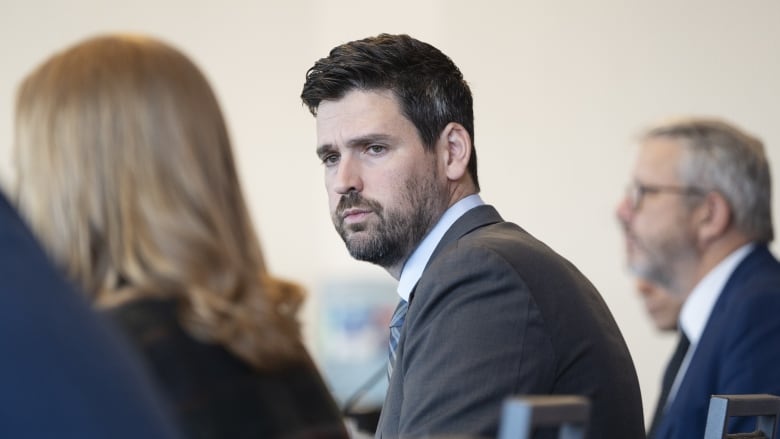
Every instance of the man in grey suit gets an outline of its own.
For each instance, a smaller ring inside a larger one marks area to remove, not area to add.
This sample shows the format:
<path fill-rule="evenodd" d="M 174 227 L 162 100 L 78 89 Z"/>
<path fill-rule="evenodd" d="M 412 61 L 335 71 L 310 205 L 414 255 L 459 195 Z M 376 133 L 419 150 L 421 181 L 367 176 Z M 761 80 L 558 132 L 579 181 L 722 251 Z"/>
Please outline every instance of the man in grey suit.
<path fill-rule="evenodd" d="M 459 435 L 496 436 L 502 400 L 517 394 L 576 394 L 591 398 L 590 438 L 639 438 L 644 434 L 639 388 L 632 360 L 609 310 L 592 284 L 570 263 L 516 225 L 503 220 L 495 209 L 480 200 L 476 166 L 471 92 L 455 64 L 435 47 L 403 35 L 381 35 L 338 46 L 309 70 L 301 97 L 317 120 L 317 154 L 323 162 L 332 218 L 352 257 L 382 266 L 399 281 L 398 292 L 402 299 L 391 323 L 390 384 L 377 431 L 377 438 Z"/>

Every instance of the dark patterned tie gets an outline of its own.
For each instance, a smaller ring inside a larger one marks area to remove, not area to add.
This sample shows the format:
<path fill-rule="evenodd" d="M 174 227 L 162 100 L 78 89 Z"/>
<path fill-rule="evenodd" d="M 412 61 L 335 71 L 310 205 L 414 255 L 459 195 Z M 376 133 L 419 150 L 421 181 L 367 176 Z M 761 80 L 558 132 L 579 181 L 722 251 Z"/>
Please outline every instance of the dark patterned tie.
<path fill-rule="evenodd" d="M 390 331 L 389 346 L 389 355 L 387 371 L 388 381 L 392 374 L 396 358 L 396 350 L 397 348 L 402 326 L 403 325 L 408 308 L 408 302 L 402 299 L 398 305 L 392 316 L 389 327 Z"/>
<path fill-rule="evenodd" d="M 648 439 L 653 439 L 662 417 L 672 385 L 690 344 L 688 339 L 684 332 L 680 330 L 680 338 L 675 351 L 666 369 L 662 383 L 662 390 L 657 404 L 656 409 L 648 434 Z"/>

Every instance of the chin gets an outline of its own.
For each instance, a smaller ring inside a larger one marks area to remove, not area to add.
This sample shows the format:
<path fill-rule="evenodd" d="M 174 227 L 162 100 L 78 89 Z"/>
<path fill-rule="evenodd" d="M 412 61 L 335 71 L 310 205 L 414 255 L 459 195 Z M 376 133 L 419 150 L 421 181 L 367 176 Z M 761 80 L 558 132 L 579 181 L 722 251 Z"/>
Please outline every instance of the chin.
<path fill-rule="evenodd" d="M 630 272 L 636 276 L 645 277 L 649 270 L 647 265 L 645 261 L 640 258 L 635 254 L 628 254 L 627 265 Z"/>

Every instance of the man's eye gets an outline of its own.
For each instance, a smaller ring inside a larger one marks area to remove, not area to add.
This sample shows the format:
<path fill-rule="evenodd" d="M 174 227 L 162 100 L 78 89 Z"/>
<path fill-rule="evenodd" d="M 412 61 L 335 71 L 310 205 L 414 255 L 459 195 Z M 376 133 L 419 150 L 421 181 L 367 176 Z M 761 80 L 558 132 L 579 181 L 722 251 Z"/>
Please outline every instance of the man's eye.
<path fill-rule="evenodd" d="M 337 163 L 339 159 L 339 155 L 337 154 L 326 154 L 322 159 L 323 164 L 328 165 L 332 165 Z"/>
<path fill-rule="evenodd" d="M 367 148 L 367 152 L 373 154 L 379 154 L 385 151 L 386 147 L 382 145 L 369 145 Z"/>

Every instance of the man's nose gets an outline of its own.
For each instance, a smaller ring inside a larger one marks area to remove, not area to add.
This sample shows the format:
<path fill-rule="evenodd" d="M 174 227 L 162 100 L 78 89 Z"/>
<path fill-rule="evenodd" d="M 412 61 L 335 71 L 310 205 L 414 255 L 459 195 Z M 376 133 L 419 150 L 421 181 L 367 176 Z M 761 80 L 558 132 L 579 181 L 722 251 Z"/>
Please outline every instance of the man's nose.
<path fill-rule="evenodd" d="M 342 195 L 351 192 L 362 192 L 362 182 L 359 163 L 345 155 L 340 160 L 334 178 L 334 183 L 333 188 L 335 192 Z"/>
<path fill-rule="evenodd" d="M 621 200 L 616 207 L 615 214 L 619 222 L 623 225 L 627 225 L 630 221 L 634 213 L 628 196 L 626 194 Z"/>

